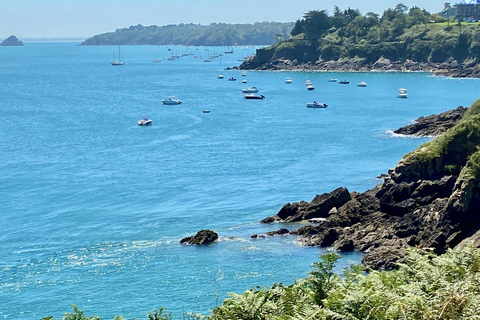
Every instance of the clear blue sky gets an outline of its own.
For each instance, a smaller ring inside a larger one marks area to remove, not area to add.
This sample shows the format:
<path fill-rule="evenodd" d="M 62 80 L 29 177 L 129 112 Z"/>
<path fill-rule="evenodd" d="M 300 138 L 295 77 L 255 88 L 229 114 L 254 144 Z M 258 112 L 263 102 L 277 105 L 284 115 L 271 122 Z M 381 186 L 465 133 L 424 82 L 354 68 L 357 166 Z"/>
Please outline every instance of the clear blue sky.
<path fill-rule="evenodd" d="M 359 9 L 361 13 L 374 12 L 380 14 L 386 9 L 395 7 L 398 3 L 402 3 L 410 7 L 415 5 L 433 13 L 441 11 L 445 1 L 431 0 L 410 0 L 406 1 L 392 0 L 348 0 L 341 2 L 321 0 L 210 0 L 0 0 L 0 39 L 15 35 L 20 38 L 33 37 L 87 37 L 121 28 L 139 24 L 146 26 L 185 23 L 193 23 L 208 24 L 212 22 L 239 23 L 249 23 L 265 21 L 276 21 L 281 22 L 294 21 L 302 17 L 303 13 L 312 10 L 325 9 L 331 13 L 335 4 L 342 10 L 348 8 Z"/>

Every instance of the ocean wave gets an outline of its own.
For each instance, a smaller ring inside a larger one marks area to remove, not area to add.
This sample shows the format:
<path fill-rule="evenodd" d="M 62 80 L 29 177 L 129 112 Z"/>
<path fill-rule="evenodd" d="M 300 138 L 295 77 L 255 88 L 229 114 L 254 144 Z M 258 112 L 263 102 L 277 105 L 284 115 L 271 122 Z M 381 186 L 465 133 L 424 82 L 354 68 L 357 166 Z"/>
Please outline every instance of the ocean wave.
<path fill-rule="evenodd" d="M 384 132 L 394 138 L 407 138 L 412 139 L 429 138 L 435 138 L 435 136 L 420 136 L 412 135 L 398 134 L 393 131 L 394 130 L 387 130 Z"/>

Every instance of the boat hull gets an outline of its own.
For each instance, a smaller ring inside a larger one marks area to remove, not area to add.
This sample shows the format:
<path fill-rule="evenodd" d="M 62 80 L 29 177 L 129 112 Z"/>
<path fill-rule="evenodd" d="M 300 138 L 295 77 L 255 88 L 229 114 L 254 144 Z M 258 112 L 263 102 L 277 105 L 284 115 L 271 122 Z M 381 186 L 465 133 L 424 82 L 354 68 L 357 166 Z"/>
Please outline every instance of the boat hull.
<path fill-rule="evenodd" d="M 326 108 L 327 106 L 327 104 L 323 103 L 307 103 L 307 107 L 310 108 Z"/>
<path fill-rule="evenodd" d="M 160 101 L 163 103 L 161 104 L 168 105 L 177 105 L 182 104 L 182 102 L 178 100 L 179 101 L 173 101 L 165 100 Z"/>
<path fill-rule="evenodd" d="M 149 119 L 147 120 L 140 120 L 136 123 L 140 126 L 147 126 L 152 125 L 153 121 Z"/>
<path fill-rule="evenodd" d="M 244 99 L 247 99 L 262 100 L 266 98 L 262 95 L 256 95 L 250 94 L 252 95 L 246 95 L 245 94 Z"/>

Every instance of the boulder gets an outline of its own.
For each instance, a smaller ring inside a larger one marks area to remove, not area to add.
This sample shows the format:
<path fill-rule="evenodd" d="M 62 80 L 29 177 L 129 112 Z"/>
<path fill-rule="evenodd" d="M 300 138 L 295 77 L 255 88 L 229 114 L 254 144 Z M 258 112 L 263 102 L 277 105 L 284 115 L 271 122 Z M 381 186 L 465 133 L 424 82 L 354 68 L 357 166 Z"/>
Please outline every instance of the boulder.
<path fill-rule="evenodd" d="M 218 234 L 211 230 L 205 229 L 207 230 L 202 230 L 198 232 L 197 233 L 196 235 L 188 237 L 183 238 L 180 242 L 181 244 L 200 245 L 206 245 L 215 242 L 218 238 Z"/>

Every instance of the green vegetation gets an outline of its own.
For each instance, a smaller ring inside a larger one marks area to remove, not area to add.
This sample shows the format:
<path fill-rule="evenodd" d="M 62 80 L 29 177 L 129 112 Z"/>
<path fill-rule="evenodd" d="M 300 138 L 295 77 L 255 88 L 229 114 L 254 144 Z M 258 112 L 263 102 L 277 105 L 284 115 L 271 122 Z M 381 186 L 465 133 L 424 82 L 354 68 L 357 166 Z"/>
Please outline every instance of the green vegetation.
<path fill-rule="evenodd" d="M 467 171 L 465 177 L 472 178 L 480 178 L 480 150 L 477 148 L 480 143 L 480 99 L 472 104 L 465 113 L 458 124 L 435 139 L 422 145 L 414 151 L 404 156 L 402 162 L 408 165 L 415 164 L 427 166 L 435 162 L 440 163 L 442 168 L 440 173 L 457 174 L 465 166 Z"/>
<path fill-rule="evenodd" d="M 159 26 L 154 25 L 145 27 L 141 25 L 131 26 L 128 28 L 118 29 L 114 32 L 100 34 L 86 40 L 82 45 L 172 45 L 213 46 L 254 45 L 269 45 L 287 37 L 294 24 L 292 23 L 263 22 L 252 24 L 227 24 L 223 23 L 206 25 L 190 24 L 186 24 Z"/>
<path fill-rule="evenodd" d="M 302 51 L 308 54 L 294 56 L 292 53 L 300 50 L 292 50 L 284 54 L 278 51 L 282 49 L 283 44 L 274 44 L 274 54 L 269 57 L 274 59 L 283 58 L 297 61 L 301 63 L 355 58 L 363 60 L 367 63 L 374 63 L 381 57 L 388 59 L 393 62 L 404 62 L 408 60 L 419 62 L 430 62 L 435 63 L 456 61 L 460 62 L 480 60 L 480 25 L 476 23 L 452 23 L 437 15 L 428 12 L 415 6 L 410 8 L 400 4 L 395 7 L 385 10 L 382 16 L 370 12 L 362 16 L 359 11 L 349 8 L 342 11 L 335 5 L 332 16 L 326 10 L 308 11 L 302 19 L 297 20 L 291 32 L 292 38 L 285 40 L 292 43 L 294 47 L 305 47 L 305 41 L 309 46 Z M 269 61 L 264 59 L 258 59 L 253 63 L 259 65 Z M 257 51 L 270 50 L 266 48 Z"/>
<path fill-rule="evenodd" d="M 312 265 L 313 269 L 306 279 L 298 279 L 292 285 L 275 284 L 270 288 L 248 290 L 242 294 L 230 294 L 230 298 L 226 299 L 221 306 L 216 307 L 209 316 L 191 316 L 187 319 L 232 320 L 337 319 L 382 319 L 480 319 L 480 250 L 469 246 L 456 250 L 448 250 L 445 254 L 438 256 L 426 249 L 409 249 L 404 263 L 391 271 L 371 271 L 366 274 L 361 266 L 352 266 L 344 270 L 343 275 L 334 274 L 334 264 L 340 256 L 334 253 L 322 255 L 320 261 Z M 93 320 L 97 317 L 86 317 L 74 306 L 75 314 L 66 313 L 63 320 Z M 156 312 L 159 317 L 152 318 L 152 312 L 146 317 L 156 320 L 170 319 L 164 308 Z"/>

